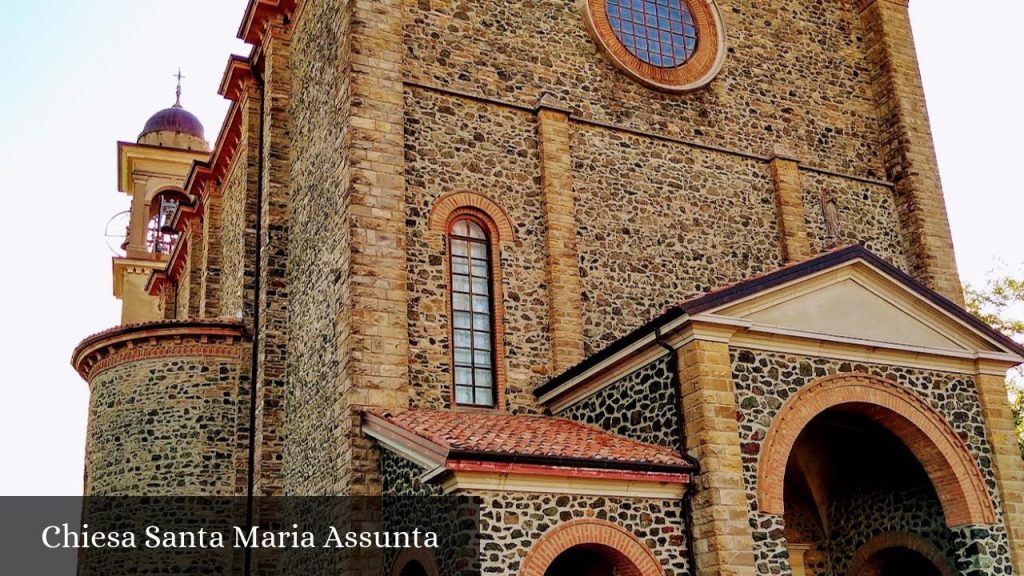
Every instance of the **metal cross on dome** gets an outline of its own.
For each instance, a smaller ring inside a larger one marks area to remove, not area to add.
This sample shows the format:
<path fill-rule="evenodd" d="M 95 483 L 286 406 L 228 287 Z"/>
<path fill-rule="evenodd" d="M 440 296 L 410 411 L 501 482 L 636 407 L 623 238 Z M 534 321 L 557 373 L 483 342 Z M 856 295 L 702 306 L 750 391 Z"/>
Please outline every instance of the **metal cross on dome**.
<path fill-rule="evenodd" d="M 177 73 L 173 76 L 177 78 L 176 97 L 175 107 L 181 107 L 180 101 L 181 91 L 181 80 L 186 77 L 182 73 L 179 66 Z"/>

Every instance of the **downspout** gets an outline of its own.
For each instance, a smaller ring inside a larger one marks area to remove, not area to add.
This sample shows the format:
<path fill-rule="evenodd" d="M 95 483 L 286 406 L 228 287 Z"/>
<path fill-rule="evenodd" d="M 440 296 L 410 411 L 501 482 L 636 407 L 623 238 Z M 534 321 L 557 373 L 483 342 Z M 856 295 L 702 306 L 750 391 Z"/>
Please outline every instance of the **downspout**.
<path fill-rule="evenodd" d="M 692 500 L 697 488 L 696 479 L 701 475 L 701 469 L 699 461 L 687 453 L 687 438 L 684 417 L 678 355 L 677 350 L 665 341 L 659 327 L 655 327 L 654 335 L 658 344 L 668 352 L 668 360 L 671 377 L 671 384 L 674 391 L 676 412 L 679 425 L 678 437 L 680 454 L 695 467 L 691 475 L 691 481 L 687 486 L 682 499 L 683 515 L 689 576 L 695 576 L 697 572 L 695 547 L 693 532 L 693 507 Z"/>
<path fill-rule="evenodd" d="M 266 106 L 266 96 L 265 83 L 255 63 L 250 63 L 253 75 L 259 89 L 260 107 L 258 142 L 258 174 L 256 191 L 255 238 L 255 254 L 253 288 L 254 300 L 252 342 L 250 374 L 249 432 L 248 461 L 246 503 L 246 526 L 252 527 L 254 522 L 256 449 L 257 433 L 256 424 L 257 402 L 257 377 L 259 352 L 260 300 L 262 265 L 261 267 L 262 241 L 262 220 L 264 157 L 264 129 Z M 246 546 L 244 562 L 244 576 L 252 575 L 252 549 Z"/>

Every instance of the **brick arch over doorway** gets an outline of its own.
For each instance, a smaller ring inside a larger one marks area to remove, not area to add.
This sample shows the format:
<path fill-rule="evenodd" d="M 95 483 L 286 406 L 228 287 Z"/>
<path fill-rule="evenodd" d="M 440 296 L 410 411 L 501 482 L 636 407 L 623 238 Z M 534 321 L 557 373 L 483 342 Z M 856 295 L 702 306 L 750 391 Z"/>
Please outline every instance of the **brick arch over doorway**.
<path fill-rule="evenodd" d="M 417 562 L 424 570 L 427 576 L 439 576 L 435 555 L 430 549 L 422 548 L 406 548 L 401 551 L 394 561 L 392 567 L 391 576 L 400 576 L 408 565 L 413 562 Z"/>
<path fill-rule="evenodd" d="M 664 572 L 652 551 L 635 536 L 623 528 L 607 522 L 587 519 L 572 521 L 553 528 L 536 542 L 527 556 L 518 576 L 544 576 L 546 571 L 559 555 L 573 548 L 586 547 L 610 552 L 616 573 L 622 576 L 664 576 Z"/>
<path fill-rule="evenodd" d="M 874 537 L 858 549 L 846 573 L 847 576 L 859 576 L 869 564 L 877 554 L 889 549 L 902 548 L 907 549 L 919 554 L 933 564 L 942 576 L 956 576 L 957 573 L 948 560 L 932 543 L 917 535 L 905 532 L 889 532 Z"/>
<path fill-rule="evenodd" d="M 864 374 L 848 374 L 824 378 L 808 385 L 786 402 L 775 417 L 763 445 L 758 468 L 758 501 L 760 512 L 781 515 L 784 510 L 783 493 L 785 472 L 790 453 L 800 433 L 812 419 L 827 409 L 842 406 L 871 419 L 883 426 L 900 439 L 919 460 L 933 484 L 942 505 L 947 525 L 951 527 L 995 523 L 995 512 L 981 473 L 965 444 L 944 418 L 922 398 L 892 382 Z"/>

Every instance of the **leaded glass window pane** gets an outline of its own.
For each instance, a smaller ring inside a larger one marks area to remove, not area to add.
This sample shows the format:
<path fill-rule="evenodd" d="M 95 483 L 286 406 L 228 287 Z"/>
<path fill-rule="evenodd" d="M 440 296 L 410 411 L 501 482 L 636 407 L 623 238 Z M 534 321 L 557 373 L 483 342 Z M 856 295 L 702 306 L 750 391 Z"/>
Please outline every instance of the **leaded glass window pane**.
<path fill-rule="evenodd" d="M 696 51 L 699 38 L 696 24 L 686 0 L 607 0 L 605 5 L 609 24 L 613 32 L 631 54 L 648 64 L 663 68 L 673 68 L 685 64 Z"/>
<path fill-rule="evenodd" d="M 454 370 L 455 399 L 458 404 L 489 407 L 495 404 L 495 385 L 493 331 L 493 304 L 491 292 L 491 249 L 490 240 L 483 226 L 472 217 L 464 217 L 454 222 L 450 228 L 452 335 Z"/>

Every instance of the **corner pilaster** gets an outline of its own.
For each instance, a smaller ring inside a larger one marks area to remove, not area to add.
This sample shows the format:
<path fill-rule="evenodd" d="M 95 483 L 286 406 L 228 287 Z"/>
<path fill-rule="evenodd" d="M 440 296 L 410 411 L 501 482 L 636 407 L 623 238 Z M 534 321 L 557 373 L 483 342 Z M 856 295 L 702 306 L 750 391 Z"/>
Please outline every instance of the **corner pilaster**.
<path fill-rule="evenodd" d="M 189 238 L 188 252 L 189 265 L 188 270 L 189 276 L 189 287 L 187 317 L 192 318 L 199 318 L 201 314 L 201 305 L 203 273 L 203 263 L 205 259 L 206 248 L 200 222 L 192 221 L 187 225 L 186 232 Z"/>
<path fill-rule="evenodd" d="M 546 271 L 549 299 L 549 315 L 552 349 L 552 367 L 555 373 L 560 373 L 584 359 L 583 324 L 578 252 L 576 241 L 576 228 L 569 130 L 569 108 L 546 93 L 538 103 L 537 113 L 545 223 Z"/>
<path fill-rule="evenodd" d="M 976 379 L 987 434 L 991 448 L 997 487 L 1002 501 L 1004 520 L 1007 530 L 1015 573 L 1024 570 L 1024 465 L 1018 445 L 1014 415 L 1009 402 L 1005 374 L 997 370 L 979 372 Z"/>
<path fill-rule="evenodd" d="M 288 281 L 287 277 L 290 191 L 290 165 L 289 104 L 291 96 L 291 74 L 289 69 L 290 33 L 283 26 L 272 26 L 266 34 L 263 46 L 264 78 L 262 132 L 262 160 L 260 216 L 259 292 L 256 303 L 259 307 L 258 338 L 256 429 L 260 435 L 260 441 L 256 443 L 255 463 L 257 467 L 254 491 L 259 495 L 274 496 L 284 494 L 284 472 L 282 468 L 285 436 L 286 373 L 288 329 Z"/>
<path fill-rule="evenodd" d="M 899 214 L 911 259 L 912 273 L 926 285 L 961 305 L 964 301 L 956 264 L 951 235 L 937 164 L 906 0 L 861 0 L 860 5 L 868 61 L 872 68 L 875 97 L 883 138 L 881 143 L 888 177 L 894 184 Z"/>
<path fill-rule="evenodd" d="M 728 344 L 721 338 L 702 339 L 698 336 L 678 349 L 682 405 L 688 452 L 700 462 L 701 473 L 697 480 L 697 490 L 694 500 L 694 537 L 698 576 L 754 576 L 753 536 L 749 523 L 747 500 L 743 480 L 741 451 L 736 400 Z"/>
<path fill-rule="evenodd" d="M 345 365 L 340 397 L 334 409 L 339 424 L 341 472 L 335 483 L 336 494 L 376 495 L 381 491 L 377 449 L 372 441 L 361 434 L 356 406 L 404 407 L 408 404 L 409 354 L 404 143 L 403 20 L 405 13 L 402 0 L 355 0 L 347 4 L 351 26 L 347 51 L 350 90 L 347 143 L 350 232 L 349 261 L 348 328 L 340 354 Z"/>
<path fill-rule="evenodd" d="M 202 234 L 205 247 L 202 265 L 202 293 L 200 307 L 200 317 L 211 318 L 221 316 L 220 296 L 221 292 L 221 279 L 223 260 L 222 234 L 223 224 L 223 201 L 219 190 L 208 196 L 205 201 L 204 216 Z"/>

